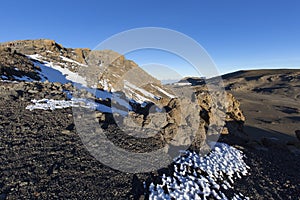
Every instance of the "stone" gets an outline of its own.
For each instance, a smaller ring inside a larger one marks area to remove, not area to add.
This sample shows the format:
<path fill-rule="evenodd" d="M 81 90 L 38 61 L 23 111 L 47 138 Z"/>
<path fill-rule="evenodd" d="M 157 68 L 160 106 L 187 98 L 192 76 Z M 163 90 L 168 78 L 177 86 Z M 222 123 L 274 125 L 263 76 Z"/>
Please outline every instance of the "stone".
<path fill-rule="evenodd" d="M 28 93 L 35 94 L 40 92 L 36 90 L 30 90 L 32 89 L 28 90 Z"/>
<path fill-rule="evenodd" d="M 229 131 L 227 127 L 224 127 L 221 132 L 221 134 L 226 135 L 230 134 L 229 133 Z"/>
<path fill-rule="evenodd" d="M 69 130 L 62 130 L 61 133 L 63 134 L 68 135 L 72 132 Z"/>

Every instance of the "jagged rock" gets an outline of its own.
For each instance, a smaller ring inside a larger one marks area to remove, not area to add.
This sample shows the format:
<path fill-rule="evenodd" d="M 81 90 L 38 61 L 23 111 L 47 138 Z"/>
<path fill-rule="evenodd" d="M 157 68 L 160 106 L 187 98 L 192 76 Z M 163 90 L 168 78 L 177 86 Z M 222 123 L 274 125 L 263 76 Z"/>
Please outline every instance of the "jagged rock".
<path fill-rule="evenodd" d="M 151 113 L 147 116 L 147 120 L 145 120 L 145 123 L 144 128 L 147 128 L 152 129 L 158 131 L 160 130 L 168 124 L 167 117 L 166 118 L 167 114 L 165 113 Z"/>
<path fill-rule="evenodd" d="M 229 134 L 229 131 L 227 127 L 224 127 L 222 130 L 221 134 L 225 135 Z"/>

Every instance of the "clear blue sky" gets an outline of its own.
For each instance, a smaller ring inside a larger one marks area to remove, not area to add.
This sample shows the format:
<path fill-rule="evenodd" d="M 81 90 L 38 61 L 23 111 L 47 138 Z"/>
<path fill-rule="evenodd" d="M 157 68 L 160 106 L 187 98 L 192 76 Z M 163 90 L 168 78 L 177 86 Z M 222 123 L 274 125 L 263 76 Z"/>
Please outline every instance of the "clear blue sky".
<path fill-rule="evenodd" d="M 21 39 L 50 38 L 68 47 L 86 47 L 93 48 L 102 41 L 115 34 L 129 29 L 148 26 L 169 28 L 183 33 L 193 38 L 205 48 L 217 65 L 221 73 L 242 69 L 255 68 L 300 68 L 300 1 L 294 0 L 209 0 L 205 1 L 197 0 L 190 0 L 184 1 L 174 0 L 170 1 L 164 0 L 122 0 L 116 1 L 112 0 L 102 1 L 98 0 L 92 1 L 61 0 L 35 1 L 31 0 L 23 1 L 12 0 L 1 2 L 0 23 L 1 27 L 0 36 L 0 41 L 7 41 Z M 142 65 L 145 60 L 142 53 L 130 57 L 136 59 L 137 63 Z M 184 73 L 184 69 L 177 68 Z"/>

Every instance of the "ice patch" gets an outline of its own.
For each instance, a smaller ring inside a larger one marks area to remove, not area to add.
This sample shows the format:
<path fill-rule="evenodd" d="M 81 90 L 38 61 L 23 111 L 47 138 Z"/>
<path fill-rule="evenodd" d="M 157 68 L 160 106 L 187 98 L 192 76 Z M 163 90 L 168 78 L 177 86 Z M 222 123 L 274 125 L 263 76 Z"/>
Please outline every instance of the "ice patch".
<path fill-rule="evenodd" d="M 157 86 L 151 84 L 151 86 L 155 88 L 159 91 L 172 99 L 172 98 L 176 98 L 177 97 L 167 92 L 161 88 Z"/>
<path fill-rule="evenodd" d="M 72 107 L 80 107 L 87 108 L 93 110 L 97 110 L 104 113 L 112 113 L 112 109 L 109 107 L 105 105 L 101 104 L 89 99 L 81 98 L 73 98 L 70 100 L 55 100 L 51 99 L 31 100 L 32 104 L 27 106 L 26 109 L 32 111 L 36 109 L 46 110 L 50 110 L 61 109 Z M 114 112 L 123 115 L 127 115 L 127 112 L 118 109 L 114 109 Z"/>
<path fill-rule="evenodd" d="M 77 64 L 77 65 L 87 67 L 87 65 L 83 64 L 71 59 L 67 58 L 63 56 L 60 56 L 60 58 L 64 61 Z"/>
<path fill-rule="evenodd" d="M 140 88 L 133 84 L 127 81 L 124 81 L 124 89 L 129 91 L 130 96 L 131 95 L 134 95 L 138 98 L 134 100 L 138 101 L 136 102 L 142 103 L 147 101 L 151 101 L 150 100 L 136 93 L 134 90 L 138 91 L 146 96 L 159 101 L 160 97 L 158 97 L 151 93 L 141 88 Z"/>
<path fill-rule="evenodd" d="M 134 91 L 130 88 L 128 87 L 127 89 L 125 86 L 125 91 L 124 91 L 126 95 L 127 96 L 136 102 L 142 104 L 145 102 L 151 102 L 151 100 L 147 98 L 143 97 L 145 96 L 140 95 Z"/>
<path fill-rule="evenodd" d="M 216 143 L 215 148 L 208 154 L 204 158 L 193 152 L 187 151 L 183 151 L 181 156 L 174 159 L 174 175 L 166 177 L 164 174 L 162 180 L 162 184 L 154 185 L 152 182 L 149 187 L 150 194 L 149 199 L 203 199 L 230 199 L 223 192 L 233 187 L 233 184 L 236 179 L 248 174 L 249 167 L 246 165 L 243 159 L 244 157 L 243 153 L 235 148 L 223 143 Z M 230 198 L 231 199 L 250 199 L 239 193 Z"/>
<path fill-rule="evenodd" d="M 32 55 L 27 55 L 27 57 L 33 60 L 35 60 L 33 63 L 41 68 L 40 76 L 41 74 L 42 81 L 48 80 L 51 82 L 59 82 L 63 84 L 72 81 L 72 82 L 81 84 L 84 86 L 88 85 L 87 84 L 85 78 L 81 76 L 74 72 L 73 72 L 66 68 L 63 68 L 60 66 L 51 62 L 44 61 L 45 59 L 41 56 L 38 54 L 36 54 Z"/>

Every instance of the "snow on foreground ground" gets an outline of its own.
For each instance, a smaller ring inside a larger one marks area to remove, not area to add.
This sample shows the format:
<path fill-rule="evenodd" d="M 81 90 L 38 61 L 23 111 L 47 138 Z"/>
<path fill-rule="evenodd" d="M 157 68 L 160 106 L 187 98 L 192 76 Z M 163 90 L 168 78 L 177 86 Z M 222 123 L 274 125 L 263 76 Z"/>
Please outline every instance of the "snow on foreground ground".
<path fill-rule="evenodd" d="M 76 98 L 72 97 L 71 100 L 63 100 L 43 99 L 38 100 L 34 99 L 30 101 L 34 104 L 26 106 L 26 109 L 31 111 L 36 109 L 45 110 L 49 110 L 62 109 L 72 107 L 81 107 L 108 113 L 112 113 L 112 109 L 109 107 L 105 105 L 101 104 L 89 99 L 81 98 Z M 122 115 L 127 115 L 127 112 L 119 109 L 114 108 L 113 111 Z"/>
<path fill-rule="evenodd" d="M 187 151 L 182 152 L 182 155 L 174 159 L 174 172 L 172 176 L 166 176 L 164 175 L 160 178 L 162 183 L 156 185 L 152 183 L 150 184 L 149 189 L 150 194 L 149 197 L 150 200 L 163 199 L 200 199 L 236 199 L 234 200 L 243 199 L 250 199 L 241 194 L 235 194 L 233 190 L 233 195 L 229 197 L 224 194 L 224 191 L 233 189 L 234 180 L 248 174 L 248 167 L 243 160 L 244 156 L 241 151 L 224 143 L 216 143 L 212 151 L 204 157 L 199 156 L 198 154 Z"/>

